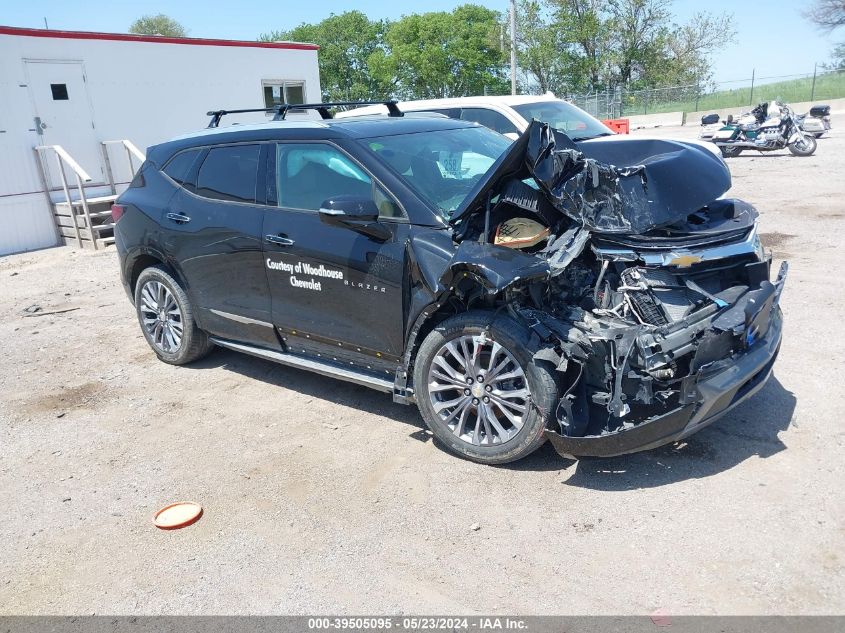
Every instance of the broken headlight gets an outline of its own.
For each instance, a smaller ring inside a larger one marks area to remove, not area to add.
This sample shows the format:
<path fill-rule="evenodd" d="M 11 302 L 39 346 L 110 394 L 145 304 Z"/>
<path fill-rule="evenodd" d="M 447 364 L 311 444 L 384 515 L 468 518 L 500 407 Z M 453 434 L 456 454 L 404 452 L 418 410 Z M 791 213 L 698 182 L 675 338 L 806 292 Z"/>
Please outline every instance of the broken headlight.
<path fill-rule="evenodd" d="M 755 254 L 757 257 L 758 261 L 766 261 L 767 258 L 765 249 L 762 243 L 762 241 L 757 231 L 756 223 L 753 229 L 754 234 L 753 241 L 753 246 Z"/>

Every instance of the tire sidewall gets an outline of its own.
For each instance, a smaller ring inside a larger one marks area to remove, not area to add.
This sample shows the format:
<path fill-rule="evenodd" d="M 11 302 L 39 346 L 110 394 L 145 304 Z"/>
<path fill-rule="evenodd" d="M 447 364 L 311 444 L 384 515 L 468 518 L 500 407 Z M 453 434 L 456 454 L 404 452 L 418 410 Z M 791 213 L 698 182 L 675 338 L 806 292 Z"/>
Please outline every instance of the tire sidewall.
<path fill-rule="evenodd" d="M 135 288 L 135 301 L 136 315 L 143 334 L 147 342 L 159 358 L 165 362 L 178 365 L 188 362 L 196 335 L 191 305 L 185 292 L 174 278 L 161 267 L 156 266 L 145 269 L 139 276 Z M 166 286 L 173 296 L 182 314 L 183 334 L 179 349 L 175 352 L 171 353 L 161 350 L 156 346 L 144 325 L 141 310 L 141 291 L 144 285 L 152 279 Z"/>
<path fill-rule="evenodd" d="M 810 149 L 806 150 L 798 149 L 794 142 L 788 146 L 789 150 L 793 155 L 803 157 L 807 157 L 812 155 L 816 151 L 817 147 L 817 142 L 815 137 L 807 135 L 806 140 L 810 145 Z"/>
<path fill-rule="evenodd" d="M 436 438 L 452 452 L 475 461 L 487 464 L 501 464 L 521 459 L 540 447 L 545 441 L 544 431 L 548 420 L 557 402 L 558 386 L 554 368 L 545 363 L 536 361 L 532 356 L 539 346 L 528 330 L 509 317 L 493 317 L 492 313 L 470 312 L 449 319 L 438 325 L 424 340 L 416 356 L 414 371 L 414 383 L 415 399 L 425 422 Z M 503 346 L 516 360 L 524 371 L 530 392 L 529 409 L 523 423 L 523 427 L 516 437 L 504 444 L 489 446 L 475 446 L 461 440 L 440 420 L 431 403 L 427 387 L 429 369 L 436 353 L 445 343 L 460 336 L 479 334 L 486 331 L 489 338 Z"/>

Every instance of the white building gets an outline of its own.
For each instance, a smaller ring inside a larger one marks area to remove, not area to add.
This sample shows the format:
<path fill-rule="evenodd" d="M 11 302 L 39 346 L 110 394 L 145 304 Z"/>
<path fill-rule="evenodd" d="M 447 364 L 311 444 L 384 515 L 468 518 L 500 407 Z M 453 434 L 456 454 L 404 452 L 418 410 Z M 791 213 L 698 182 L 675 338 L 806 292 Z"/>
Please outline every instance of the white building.
<path fill-rule="evenodd" d="M 277 42 L 273 43 L 12 28 L 0 26 L 0 255 L 56 245 L 69 235 L 68 223 L 54 216 L 53 202 L 66 200 L 55 149 L 33 150 L 38 146 L 60 146 L 91 179 L 85 185 L 87 199 L 111 193 L 109 170 L 119 193 L 131 179 L 128 152 L 120 142 L 103 146 L 104 141 L 127 140 L 144 151 L 146 147 L 208 125 L 208 110 L 264 107 L 283 101 L 294 103 L 321 101 L 316 44 Z M 63 163 L 72 198 L 76 199 L 76 171 L 68 160 Z M 255 122 L 270 116 L 261 113 L 237 116 L 237 122 Z"/>

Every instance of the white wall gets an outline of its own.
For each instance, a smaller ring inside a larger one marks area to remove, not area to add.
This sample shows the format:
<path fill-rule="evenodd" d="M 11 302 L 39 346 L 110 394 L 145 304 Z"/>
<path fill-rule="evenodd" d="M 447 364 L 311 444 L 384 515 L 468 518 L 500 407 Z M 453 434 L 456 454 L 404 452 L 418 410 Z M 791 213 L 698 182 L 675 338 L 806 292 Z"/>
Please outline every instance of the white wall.
<path fill-rule="evenodd" d="M 26 80 L 24 60 L 78 60 L 83 62 L 93 114 L 95 134 L 98 141 L 128 138 L 144 151 L 147 147 L 178 135 L 205 127 L 208 121 L 207 110 L 263 107 L 262 79 L 304 80 L 307 101 L 321 101 L 317 51 L 233 46 L 180 44 L 156 42 L 34 37 L 0 33 L 0 254 L 42 247 L 56 240 L 43 227 L 52 228 L 51 212 L 44 196 L 23 195 L 42 190 L 32 147 L 41 143 L 33 122 L 34 110 Z M 127 179 L 125 154 L 113 149 L 117 180 Z M 14 222 L 31 227 L 23 232 L 17 227 L 14 237 L 9 228 L 12 215 L 25 218 Z M 266 121 L 265 114 L 241 115 L 237 120 L 244 122 Z M 83 166 L 85 170 L 99 173 L 99 166 Z M 22 205 L 30 210 L 25 214 Z"/>

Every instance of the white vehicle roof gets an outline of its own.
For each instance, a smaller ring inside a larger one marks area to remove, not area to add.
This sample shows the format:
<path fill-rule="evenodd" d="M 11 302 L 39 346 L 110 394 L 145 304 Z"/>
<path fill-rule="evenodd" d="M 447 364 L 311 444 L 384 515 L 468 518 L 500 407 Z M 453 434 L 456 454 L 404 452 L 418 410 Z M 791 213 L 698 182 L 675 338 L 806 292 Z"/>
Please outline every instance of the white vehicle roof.
<path fill-rule="evenodd" d="M 467 107 L 476 106 L 491 106 L 508 107 L 528 103 L 534 103 L 542 101 L 559 101 L 560 99 L 551 94 L 543 95 L 513 95 L 491 96 L 478 96 L 408 101 L 403 101 L 398 103 L 400 110 L 407 111 L 422 110 L 430 108 Z M 372 114 L 387 114 L 387 109 L 383 104 L 358 108 L 339 113 L 335 117 L 339 118 Z"/>

